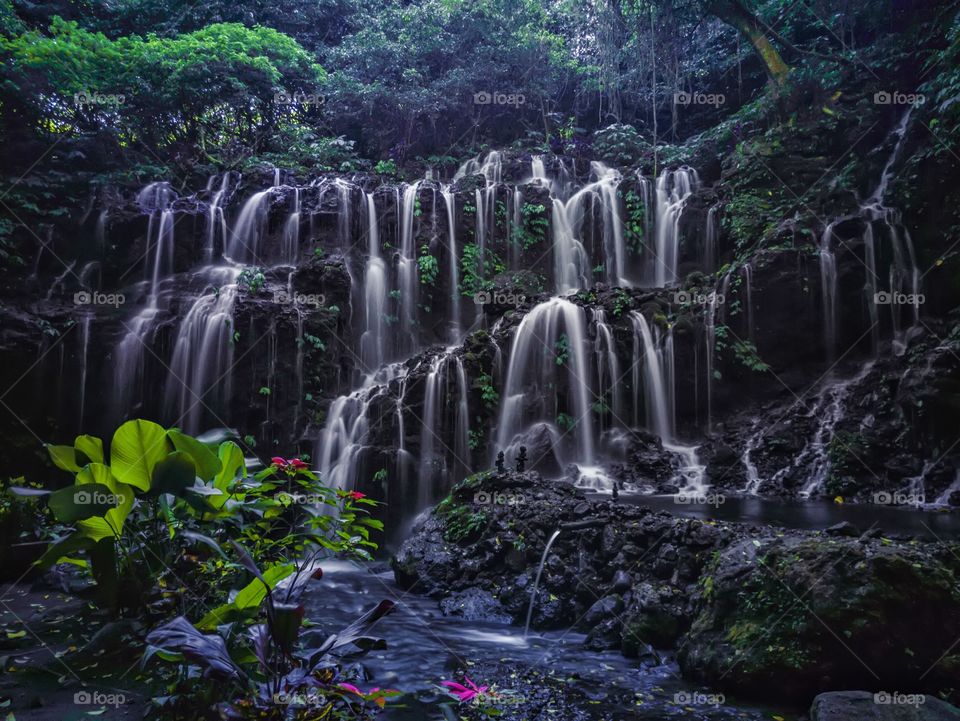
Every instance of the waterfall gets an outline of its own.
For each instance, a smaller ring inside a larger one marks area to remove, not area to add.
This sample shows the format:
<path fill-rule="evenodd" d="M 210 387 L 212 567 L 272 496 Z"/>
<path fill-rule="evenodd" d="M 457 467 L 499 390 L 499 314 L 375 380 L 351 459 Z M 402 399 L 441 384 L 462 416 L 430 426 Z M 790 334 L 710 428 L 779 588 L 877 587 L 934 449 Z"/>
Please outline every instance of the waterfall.
<path fill-rule="evenodd" d="M 699 177 L 694 169 L 686 167 L 682 167 L 675 170 L 664 169 L 657 180 L 656 187 L 656 206 L 654 254 L 648 265 L 647 277 L 650 284 L 655 287 L 662 287 L 676 283 L 680 241 L 679 224 L 687 200 L 699 186 Z"/>
<path fill-rule="evenodd" d="M 600 308 L 592 311 L 592 321 L 596 334 L 594 345 L 595 363 L 597 370 L 598 382 L 597 386 L 599 399 L 606 404 L 609 396 L 609 407 L 610 413 L 614 419 L 619 419 L 623 414 L 623 404 L 620 365 L 616 351 L 616 347 L 612 331 L 606 320 L 606 312 Z"/>
<path fill-rule="evenodd" d="M 148 184 L 138 195 L 137 202 L 141 209 L 149 214 L 145 271 L 146 278 L 150 281 L 149 302 L 151 306 L 156 306 L 158 289 L 161 280 L 173 271 L 174 237 L 174 216 L 171 205 L 177 197 L 166 181 Z M 151 245 L 153 252 L 151 256 Z"/>
<path fill-rule="evenodd" d="M 719 250 L 719 228 L 716 217 L 721 205 L 717 204 L 709 208 L 706 221 L 703 263 L 703 270 L 709 273 L 715 271 Z"/>
<path fill-rule="evenodd" d="M 555 287 L 555 293 L 564 294 L 590 286 L 589 273 L 589 257 L 582 240 L 587 202 L 598 202 L 601 208 L 602 244 L 606 277 L 611 285 L 630 286 L 626 276 L 626 251 L 622 219 L 617 196 L 617 189 L 622 178 L 619 173 L 594 160 L 591 164 L 591 177 L 595 179 L 572 195 L 565 201 L 559 197 L 552 197 L 553 210 L 552 217 Z"/>
<path fill-rule="evenodd" d="M 745 445 L 741 460 L 745 470 L 746 482 L 743 492 L 751 495 L 755 495 L 759 491 L 762 481 L 755 463 L 752 458 L 752 453 L 758 448 L 766 433 L 770 429 L 764 428 L 758 433 L 756 429 L 759 424 L 759 419 L 754 419 L 752 426 L 752 432 Z"/>
<path fill-rule="evenodd" d="M 299 249 L 299 237 L 301 210 L 300 187 L 293 187 L 293 207 L 284 227 L 281 251 L 281 262 L 286 265 L 296 265 L 298 259 Z"/>
<path fill-rule="evenodd" d="M 722 296 L 716 292 L 712 292 L 708 297 L 704 310 L 705 363 L 706 371 L 707 427 L 707 433 L 712 435 L 712 403 L 714 376 L 714 356 L 716 344 L 716 318 L 718 301 Z"/>
<path fill-rule="evenodd" d="M 586 324 L 583 309 L 563 298 L 553 298 L 534 307 L 522 320 L 515 330 L 507 368 L 506 380 L 497 427 L 496 449 L 503 450 L 511 459 L 522 442 L 522 433 L 530 428 L 525 423 L 539 421 L 556 430 L 561 412 L 567 427 L 564 435 L 573 434 L 577 461 L 591 466 L 595 461 L 593 425 L 586 351 Z M 567 381 L 566 389 L 568 406 L 562 403 L 560 386 L 564 376 Z M 554 448 L 561 458 L 565 455 L 562 448 Z"/>
<path fill-rule="evenodd" d="M 89 350 L 90 333 L 93 317 L 93 313 L 89 312 L 82 315 L 81 322 L 81 351 L 80 355 L 81 361 L 79 387 L 79 395 L 78 426 L 84 429 L 84 422 L 86 398 L 86 390 L 88 370 Z"/>
<path fill-rule="evenodd" d="M 383 365 L 385 357 L 386 329 L 385 320 L 388 293 L 386 267 L 380 255 L 380 244 L 378 222 L 373 193 L 365 193 L 368 246 L 368 257 L 364 285 L 364 297 L 365 329 L 360 340 L 360 358 L 364 373 L 372 373 Z"/>
<path fill-rule="evenodd" d="M 752 295 L 752 268 L 751 263 L 747 262 L 741 267 L 740 271 L 744 279 L 746 313 L 745 313 L 747 328 L 747 336 L 750 341 L 754 341 L 754 315 Z M 834 292 L 834 303 L 835 301 L 835 290 Z"/>
<path fill-rule="evenodd" d="M 415 246 L 414 227 L 417 194 L 420 186 L 420 181 L 406 185 L 403 192 L 400 219 L 399 255 L 397 261 L 401 311 L 400 323 L 410 350 L 417 349 L 415 327 L 417 316 L 418 282 L 418 271 L 417 250 Z"/>
<path fill-rule="evenodd" d="M 234 262 L 241 264 L 260 264 L 263 253 L 262 243 L 267 230 L 267 225 L 269 210 L 273 197 L 273 188 L 255 193 L 245 202 L 238 216 L 235 226 L 225 247 L 224 255 Z"/>
<path fill-rule="evenodd" d="M 635 354 L 642 348 L 642 374 L 647 428 L 661 439 L 664 448 L 680 457 L 680 471 L 675 479 L 681 494 L 700 496 L 706 491 L 705 478 L 705 466 L 700 462 L 696 447 L 682 444 L 675 437 L 674 366 L 672 334 L 668 333 L 665 338 L 657 331 L 652 331 L 646 318 L 638 311 L 631 311 L 630 318 L 634 328 L 635 368 L 639 363 L 639 357 Z M 635 407 L 639 407 L 638 381 L 635 385 Z"/>
<path fill-rule="evenodd" d="M 219 228 L 221 241 L 226 244 L 228 237 L 228 232 L 225 215 L 221 205 L 228 190 L 229 186 L 230 172 L 225 172 L 222 177 L 220 187 L 212 193 L 207 216 L 207 231 L 204 249 L 204 261 L 209 264 L 213 262 L 216 255 L 216 245 L 217 229 Z M 207 190 L 211 190 L 216 176 L 211 176 L 208 181 Z"/>
<path fill-rule="evenodd" d="M 451 342 L 459 342 L 462 334 L 460 308 L 461 296 L 459 276 L 459 257 L 457 247 L 455 215 L 455 197 L 451 190 L 447 187 L 441 190 L 446 209 L 447 219 L 448 244 L 451 302 L 450 310 L 451 322 Z"/>
<path fill-rule="evenodd" d="M 836 353 L 837 330 L 837 302 L 838 281 L 836 257 L 832 247 L 832 240 L 835 222 L 829 224 L 822 235 L 819 252 L 821 283 L 821 298 L 824 328 L 824 344 L 828 361 L 832 361 Z"/>
<path fill-rule="evenodd" d="M 231 374 L 233 354 L 233 308 L 237 293 L 236 280 L 240 270 L 233 267 L 212 266 L 197 272 L 205 281 L 207 286 L 194 302 L 180 323 L 171 358 L 165 394 L 168 412 L 187 433 L 196 433 L 202 430 L 201 425 L 206 411 L 223 413 L 231 397 Z"/>
<path fill-rule="evenodd" d="M 954 480 L 934 502 L 934 505 L 939 506 L 949 506 L 951 497 L 956 493 L 960 493 L 960 469 L 957 469 Z"/>

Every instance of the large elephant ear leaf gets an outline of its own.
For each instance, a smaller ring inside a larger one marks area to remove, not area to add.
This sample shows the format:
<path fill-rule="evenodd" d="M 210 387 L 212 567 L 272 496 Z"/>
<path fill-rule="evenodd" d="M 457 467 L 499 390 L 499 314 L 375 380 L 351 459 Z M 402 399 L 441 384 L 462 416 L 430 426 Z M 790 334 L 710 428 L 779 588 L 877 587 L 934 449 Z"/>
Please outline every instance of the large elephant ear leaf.
<path fill-rule="evenodd" d="M 231 441 L 226 441 L 219 446 L 218 453 L 221 464 L 221 468 L 214 480 L 214 487 L 223 490 L 238 477 L 245 478 L 247 474 L 243 452 L 237 444 Z"/>
<path fill-rule="evenodd" d="M 179 495 L 183 493 L 186 488 L 193 486 L 196 476 L 196 468 L 193 457 L 182 451 L 175 451 L 156 464 L 153 470 L 150 487 L 152 494 L 167 494 Z"/>
<path fill-rule="evenodd" d="M 135 492 L 133 487 L 118 482 L 113 476 L 109 467 L 102 464 L 93 463 L 84 467 L 76 477 L 77 486 L 72 487 L 74 491 L 81 492 L 88 489 L 84 487 L 91 483 L 106 487 L 113 496 L 116 505 L 97 517 L 88 517 L 78 522 L 78 526 L 83 536 L 99 542 L 102 538 L 119 536 L 125 521 L 133 507 Z"/>
<path fill-rule="evenodd" d="M 139 419 L 126 422 L 116 431 L 113 437 L 110 450 L 111 466 L 114 476 L 121 482 L 149 492 L 153 471 L 157 464 L 167 456 L 169 449 L 169 443 L 165 430 L 156 423 Z"/>
<path fill-rule="evenodd" d="M 382 600 L 376 606 L 339 632 L 328 637 L 326 641 L 319 647 L 310 651 L 309 668 L 316 668 L 323 660 L 326 655 L 343 647 L 351 644 L 365 651 L 377 648 L 386 648 L 386 643 L 383 639 L 369 636 L 368 632 L 376 622 L 393 610 L 395 603 L 389 600 Z"/>
<path fill-rule="evenodd" d="M 74 473 L 80 471 L 80 466 L 77 462 L 75 450 L 73 446 L 44 444 L 54 465 L 64 470 Z"/>
<path fill-rule="evenodd" d="M 196 475 L 206 482 L 211 481 L 221 469 L 221 461 L 213 451 L 205 444 L 190 436 L 172 428 L 166 432 L 176 449 L 189 455 L 193 460 L 196 466 Z"/>
<path fill-rule="evenodd" d="M 218 674 L 230 678 L 245 679 L 246 675 L 236 664 L 230 656 L 223 638 L 218 635 L 201 633 L 182 616 L 180 616 L 150 632 L 146 638 L 148 646 L 142 663 L 146 663 L 152 655 L 159 654 L 166 658 L 180 656 L 195 664 L 205 667 Z"/>
<path fill-rule="evenodd" d="M 84 487 L 70 486 L 51 493 L 48 499 L 48 505 L 55 518 L 62 523 L 73 523 L 97 516 L 103 516 L 115 507 L 116 497 L 108 486 L 98 483 L 87 483 Z"/>
<path fill-rule="evenodd" d="M 104 463 L 103 441 L 97 437 L 89 435 L 80 435 L 75 438 L 74 446 L 77 460 L 81 466 L 90 463 Z"/>

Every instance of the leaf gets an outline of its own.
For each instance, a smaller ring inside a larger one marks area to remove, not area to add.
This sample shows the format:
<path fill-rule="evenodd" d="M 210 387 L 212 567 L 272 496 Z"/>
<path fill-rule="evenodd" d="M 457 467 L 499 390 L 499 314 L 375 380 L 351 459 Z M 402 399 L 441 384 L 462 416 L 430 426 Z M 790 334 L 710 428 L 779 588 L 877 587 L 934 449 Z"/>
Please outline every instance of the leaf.
<path fill-rule="evenodd" d="M 149 491 L 153 471 L 156 465 L 168 454 L 168 443 L 166 433 L 162 427 L 155 423 L 139 419 L 126 422 L 115 432 L 111 444 L 111 467 L 114 475 L 122 483 L 133 486 L 143 491 Z"/>
<path fill-rule="evenodd" d="M 209 447 L 194 438 L 175 429 L 166 431 L 176 449 L 190 455 L 196 466 L 196 474 L 205 481 L 211 481 L 221 469 L 221 461 Z"/>
<path fill-rule="evenodd" d="M 52 566 L 78 551 L 87 549 L 93 546 L 93 541 L 89 538 L 80 533 L 72 533 L 53 542 L 39 559 L 34 563 L 39 567 L 43 569 L 48 568 Z"/>
<path fill-rule="evenodd" d="M 67 471 L 75 473 L 79 471 L 80 467 L 77 463 L 75 451 L 74 447 L 70 446 L 44 444 L 52 461 L 57 467 Z"/>
<path fill-rule="evenodd" d="M 73 523 L 97 516 L 103 516 L 117 505 L 116 498 L 108 486 L 98 483 L 87 483 L 83 489 L 73 486 L 69 486 L 51 493 L 48 502 L 50 509 L 57 520 L 64 523 Z"/>
<path fill-rule="evenodd" d="M 87 459 L 80 465 L 85 465 L 88 463 L 104 463 L 103 443 L 101 439 L 97 437 L 89 435 L 80 435 L 75 438 L 74 446 L 75 452 L 81 455 Z"/>
<path fill-rule="evenodd" d="M 23 497 L 36 497 L 49 495 L 52 493 L 50 490 L 33 488 L 27 487 L 11 486 L 6 490 L 13 495 Z"/>
<path fill-rule="evenodd" d="M 193 458 L 188 454 L 182 451 L 174 451 L 156 464 L 153 470 L 150 486 L 151 494 L 159 494 L 168 493 L 174 495 L 181 495 L 187 487 L 193 486 L 197 473 Z"/>
<path fill-rule="evenodd" d="M 180 535 L 189 540 L 201 543 L 207 546 L 226 559 L 226 555 L 218 543 L 212 538 L 206 535 L 190 530 L 183 530 Z"/>
<path fill-rule="evenodd" d="M 149 655 L 145 653 L 142 663 L 146 663 L 150 657 L 160 651 L 182 655 L 186 659 L 227 677 L 244 680 L 246 676 L 240 668 L 235 664 L 230 656 L 223 638 L 213 634 L 203 634 L 190 624 L 185 617 L 180 616 L 152 631 L 146 637 Z"/>
<path fill-rule="evenodd" d="M 79 522 L 78 527 L 83 535 L 96 541 L 109 537 L 115 537 L 121 533 L 125 521 L 133 507 L 135 492 L 134 488 L 118 482 L 113 476 L 110 468 L 106 465 L 93 463 L 85 466 L 77 476 L 76 481 L 77 485 L 83 485 L 93 483 L 108 487 L 117 500 L 117 505 L 108 511 L 101 517 L 91 517 Z"/>
<path fill-rule="evenodd" d="M 378 620 L 390 612 L 395 606 L 394 602 L 389 600 L 382 600 L 380 603 L 337 634 L 332 634 L 319 648 L 312 651 L 310 655 L 309 668 L 314 668 L 320 663 L 325 655 L 345 645 L 353 644 L 365 650 L 375 647 L 385 647 L 384 641 L 364 635 Z"/>

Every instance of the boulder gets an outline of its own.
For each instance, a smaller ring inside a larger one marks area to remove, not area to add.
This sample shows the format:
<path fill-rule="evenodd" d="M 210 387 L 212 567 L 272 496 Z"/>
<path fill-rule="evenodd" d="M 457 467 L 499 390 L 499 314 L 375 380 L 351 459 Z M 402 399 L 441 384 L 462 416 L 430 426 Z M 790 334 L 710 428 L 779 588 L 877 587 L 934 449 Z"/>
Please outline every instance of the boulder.
<path fill-rule="evenodd" d="M 895 694 L 887 692 L 873 693 L 865 691 L 823 692 L 814 699 L 810 712 L 810 721 L 960 721 L 960 710 L 953 706 L 935 697 L 921 694 Z"/>

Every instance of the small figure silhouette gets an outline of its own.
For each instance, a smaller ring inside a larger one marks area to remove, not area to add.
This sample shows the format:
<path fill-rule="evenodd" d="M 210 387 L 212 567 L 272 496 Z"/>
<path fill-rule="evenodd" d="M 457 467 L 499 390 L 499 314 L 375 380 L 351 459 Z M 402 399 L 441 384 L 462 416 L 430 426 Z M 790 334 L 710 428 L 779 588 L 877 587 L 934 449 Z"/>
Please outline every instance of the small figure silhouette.
<path fill-rule="evenodd" d="M 503 451 L 500 451 L 497 456 L 496 463 L 496 469 L 498 473 L 503 473 L 505 469 L 505 455 Z"/>
<path fill-rule="evenodd" d="M 516 472 L 524 472 L 525 466 L 527 459 L 527 450 L 525 446 L 520 446 L 518 455 L 516 461 Z"/>

